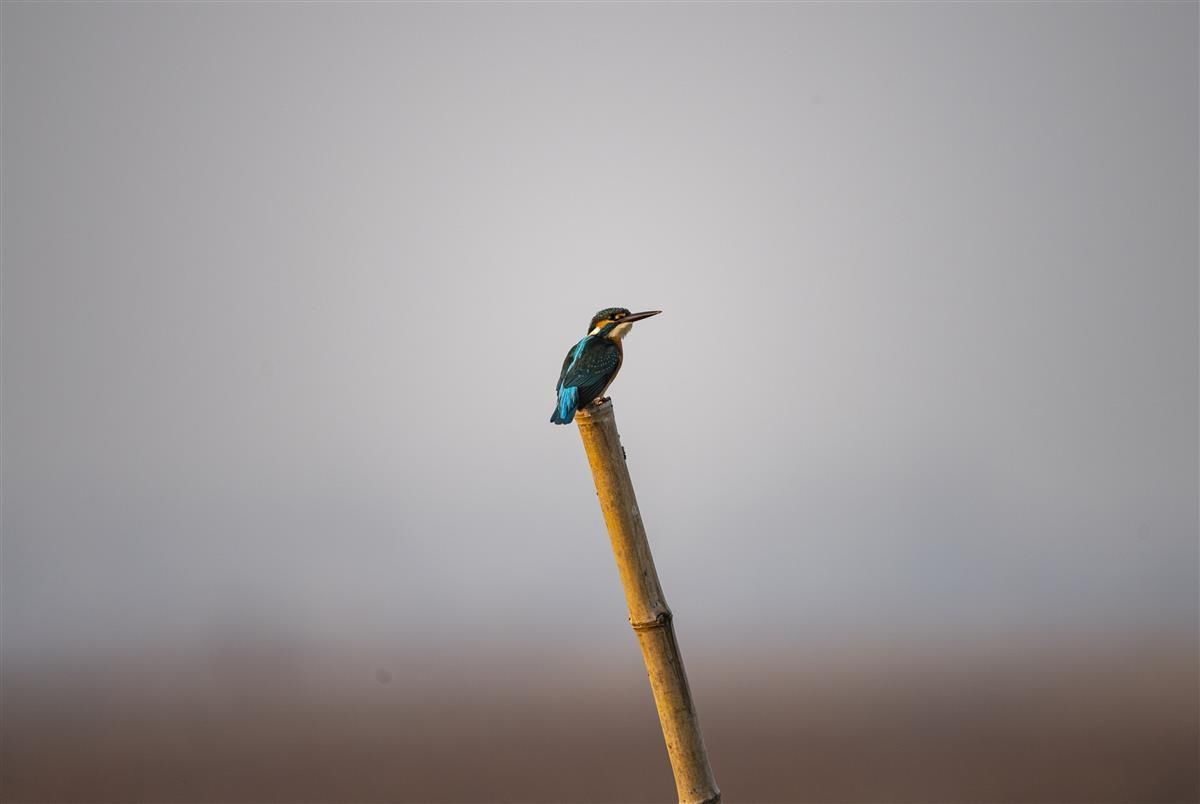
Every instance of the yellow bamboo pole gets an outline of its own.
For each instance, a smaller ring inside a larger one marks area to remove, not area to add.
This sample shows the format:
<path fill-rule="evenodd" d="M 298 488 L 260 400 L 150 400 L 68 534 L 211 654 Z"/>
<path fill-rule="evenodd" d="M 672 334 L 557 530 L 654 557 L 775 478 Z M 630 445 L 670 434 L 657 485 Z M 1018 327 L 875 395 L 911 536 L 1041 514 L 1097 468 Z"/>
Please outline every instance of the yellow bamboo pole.
<path fill-rule="evenodd" d="M 672 614 L 665 601 L 644 528 L 615 421 L 611 400 L 578 412 L 576 420 L 589 461 L 629 609 L 630 622 L 639 640 L 676 782 L 680 804 L 717 804 L 721 795 L 711 770 L 673 626 Z"/>

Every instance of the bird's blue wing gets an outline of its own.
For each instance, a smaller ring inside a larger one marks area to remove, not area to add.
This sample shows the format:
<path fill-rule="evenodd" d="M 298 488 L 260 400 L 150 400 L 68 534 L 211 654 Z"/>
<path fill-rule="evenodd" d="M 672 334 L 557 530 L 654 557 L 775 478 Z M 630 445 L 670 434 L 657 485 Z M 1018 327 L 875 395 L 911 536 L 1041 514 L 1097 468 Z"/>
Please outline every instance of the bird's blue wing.
<path fill-rule="evenodd" d="M 620 346 L 607 338 L 590 336 L 579 343 L 568 356 L 568 361 L 564 363 L 564 370 L 559 383 L 559 387 L 574 387 L 578 389 L 579 407 L 583 407 L 600 395 L 620 367 L 622 355 Z"/>
<path fill-rule="evenodd" d="M 564 359 L 558 381 L 556 385 L 556 394 L 560 391 L 563 386 L 564 380 L 573 361 L 577 359 L 586 347 L 588 339 L 592 336 L 586 336 L 569 350 Z"/>

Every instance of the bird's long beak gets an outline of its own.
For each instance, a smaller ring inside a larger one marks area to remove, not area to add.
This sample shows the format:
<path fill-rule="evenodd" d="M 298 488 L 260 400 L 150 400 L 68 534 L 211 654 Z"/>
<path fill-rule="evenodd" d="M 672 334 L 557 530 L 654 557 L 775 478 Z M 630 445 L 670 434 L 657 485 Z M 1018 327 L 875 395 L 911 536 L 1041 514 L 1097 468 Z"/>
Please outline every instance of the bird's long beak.
<path fill-rule="evenodd" d="M 620 319 L 620 323 L 629 323 L 651 317 L 660 314 L 662 310 L 653 310 L 644 312 L 632 313 Z"/>

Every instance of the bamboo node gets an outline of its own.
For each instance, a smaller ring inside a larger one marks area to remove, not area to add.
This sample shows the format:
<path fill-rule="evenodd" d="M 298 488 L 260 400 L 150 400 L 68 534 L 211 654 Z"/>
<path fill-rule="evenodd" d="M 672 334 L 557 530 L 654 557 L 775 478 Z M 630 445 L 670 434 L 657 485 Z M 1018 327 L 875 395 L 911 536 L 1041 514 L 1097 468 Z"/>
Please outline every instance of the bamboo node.
<path fill-rule="evenodd" d="M 673 615 L 671 611 L 667 610 L 658 614 L 653 621 L 631 622 L 631 627 L 636 631 L 646 631 L 664 627 L 673 620 Z"/>

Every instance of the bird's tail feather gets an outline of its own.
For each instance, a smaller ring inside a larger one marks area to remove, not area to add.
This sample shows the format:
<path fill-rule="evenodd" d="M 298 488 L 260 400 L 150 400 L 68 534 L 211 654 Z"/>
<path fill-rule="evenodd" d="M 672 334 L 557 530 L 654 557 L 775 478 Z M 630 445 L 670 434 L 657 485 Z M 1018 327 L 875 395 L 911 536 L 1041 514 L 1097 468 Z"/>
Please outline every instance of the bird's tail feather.
<path fill-rule="evenodd" d="M 558 405 L 551 417 L 550 422 L 557 424 L 567 424 L 572 421 L 576 412 L 576 408 L 578 389 L 574 387 L 562 387 L 559 392 Z"/>

